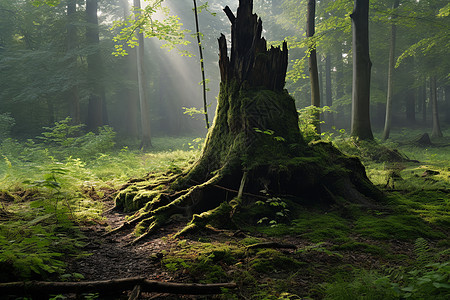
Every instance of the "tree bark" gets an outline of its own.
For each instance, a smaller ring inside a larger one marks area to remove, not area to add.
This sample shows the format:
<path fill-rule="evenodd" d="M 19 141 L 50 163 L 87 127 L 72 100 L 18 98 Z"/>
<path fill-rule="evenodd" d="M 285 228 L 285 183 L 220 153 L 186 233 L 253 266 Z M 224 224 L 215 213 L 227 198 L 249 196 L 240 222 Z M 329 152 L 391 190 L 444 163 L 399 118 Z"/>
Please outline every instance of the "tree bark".
<path fill-rule="evenodd" d="M 134 138 L 139 138 L 138 129 L 139 116 L 138 112 L 139 102 L 139 97 L 137 89 L 137 84 L 138 80 L 137 75 L 137 64 L 136 66 L 137 59 L 136 48 L 129 47 L 126 50 L 128 54 L 122 58 L 124 66 L 124 72 L 123 79 L 124 83 L 119 93 L 122 111 L 126 112 L 123 120 L 124 126 L 123 126 L 126 136 Z M 121 0 L 120 4 L 123 11 L 123 16 L 124 20 L 127 19 L 130 14 L 130 6 L 127 0 Z"/>
<path fill-rule="evenodd" d="M 199 50 L 200 60 L 200 64 L 202 77 L 203 97 L 203 101 L 204 111 L 205 117 L 206 127 L 208 130 L 210 126 L 208 118 L 207 103 L 207 95 L 206 97 L 207 91 L 206 80 L 204 63 L 203 54 L 202 44 L 201 42 L 198 17 L 197 5 L 196 0 L 193 0 L 194 6 L 195 21 L 196 29 L 196 33 Z"/>
<path fill-rule="evenodd" d="M 139 45 L 137 47 L 137 61 L 138 83 L 139 96 L 140 108 L 141 130 L 141 143 L 140 148 L 144 150 L 152 146 L 151 141 L 151 130 L 150 123 L 148 106 L 147 101 L 148 101 L 146 85 L 146 75 L 144 69 L 144 51 L 145 47 L 144 42 L 144 36 L 141 28 L 138 28 L 137 36 Z M 141 15 L 141 7 L 140 0 L 134 0 L 134 5 L 136 17 L 139 18 Z"/>
<path fill-rule="evenodd" d="M 67 50 L 69 58 L 68 64 L 71 72 L 71 79 L 73 86 L 68 92 L 68 97 L 69 115 L 71 119 L 72 124 L 80 124 L 81 122 L 80 110 L 79 95 L 77 83 L 77 57 L 74 53 L 78 43 L 77 32 L 76 28 L 74 24 L 76 20 L 75 18 L 76 10 L 76 0 L 67 0 Z"/>
<path fill-rule="evenodd" d="M 316 107 L 320 107 L 320 95 L 319 76 L 317 62 L 316 44 L 312 41 L 309 45 L 309 57 L 308 61 L 309 65 L 310 83 L 311 87 L 311 105 Z M 307 38 L 313 38 L 315 31 L 315 16 L 316 0 L 308 0 L 307 9 L 307 19 L 306 34 Z M 314 125 L 315 125 L 317 133 L 320 133 L 320 114 L 316 112 Z"/>
<path fill-rule="evenodd" d="M 344 95 L 345 94 L 344 77 L 344 64 L 342 54 L 342 48 L 341 51 L 339 51 L 337 56 L 336 63 L 337 68 L 335 84 L 336 88 L 336 99 L 340 100 Z"/>
<path fill-rule="evenodd" d="M 410 89 L 405 95 L 405 107 L 406 119 L 409 124 L 414 124 L 415 122 L 415 106 L 416 102 L 415 95 L 416 97 L 416 92 L 415 88 L 410 88 Z"/>
<path fill-rule="evenodd" d="M 386 105 L 386 109 L 385 124 L 383 134 L 381 139 L 386 140 L 389 138 L 391 126 L 391 121 L 392 115 L 391 117 L 393 90 L 393 80 L 395 61 L 396 34 L 396 24 L 392 23 L 391 27 L 390 44 L 389 56 L 388 77 L 387 96 Z M 394 11 L 399 5 L 399 0 L 394 0 L 393 7 Z M 395 14 L 392 17 L 392 21 L 397 18 Z"/>
<path fill-rule="evenodd" d="M 443 137 L 443 135 L 440 126 L 439 118 L 439 114 L 437 98 L 437 97 L 436 76 L 431 76 L 430 79 L 431 100 L 432 107 L 433 123 L 433 127 L 431 136 L 434 138 L 439 137 Z"/>
<path fill-rule="evenodd" d="M 445 119 L 446 123 L 450 124 L 450 86 L 448 83 L 445 87 L 444 91 L 445 93 L 445 103 L 446 107 L 445 112 Z"/>
<path fill-rule="evenodd" d="M 363 140 L 373 140 L 373 136 L 371 128 L 370 117 L 370 89 L 371 69 L 372 63 L 369 54 L 369 27 L 368 29 L 369 0 L 355 0 L 353 13 L 350 16 L 352 20 L 353 42 L 353 72 L 352 95 L 352 112 L 351 135 Z"/>
<path fill-rule="evenodd" d="M 86 15 L 87 19 L 86 36 L 87 42 L 91 47 L 91 52 L 87 55 L 88 69 L 88 83 L 90 84 L 91 94 L 89 98 L 87 126 L 89 130 L 95 130 L 99 127 L 107 124 L 107 118 L 105 98 L 105 92 L 103 82 L 104 79 L 102 58 L 100 50 L 99 30 L 98 23 L 98 18 L 97 14 L 98 10 L 98 0 L 86 0 Z"/>
<path fill-rule="evenodd" d="M 325 69 L 326 85 L 325 83 L 326 89 L 326 104 L 328 107 L 332 107 L 333 103 L 332 92 L 331 71 L 331 56 L 329 53 L 326 57 L 325 62 Z M 333 113 L 328 111 L 325 115 L 326 124 L 328 128 L 331 128 L 334 124 L 334 120 Z"/>
<path fill-rule="evenodd" d="M 422 103 L 421 101 L 422 107 L 422 119 L 424 126 L 427 122 L 427 91 L 426 86 L 427 88 L 426 78 L 423 78 L 423 84 L 421 88 L 422 94 L 421 92 L 422 99 Z"/>

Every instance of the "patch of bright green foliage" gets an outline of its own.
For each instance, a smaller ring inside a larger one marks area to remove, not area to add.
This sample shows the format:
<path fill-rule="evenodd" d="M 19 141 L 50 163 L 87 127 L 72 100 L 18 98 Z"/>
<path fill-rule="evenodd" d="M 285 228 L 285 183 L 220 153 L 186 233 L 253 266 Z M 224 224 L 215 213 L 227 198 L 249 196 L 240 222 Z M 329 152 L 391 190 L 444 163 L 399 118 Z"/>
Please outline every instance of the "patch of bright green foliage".
<path fill-rule="evenodd" d="M 62 276 L 65 270 L 64 256 L 69 255 L 73 256 L 79 252 L 79 247 L 83 246 L 83 240 L 70 217 L 70 212 L 67 207 L 60 206 L 55 209 L 55 203 L 50 199 L 42 198 L 34 201 L 13 203 L 7 206 L 8 219 L 3 221 L 0 225 L 0 282 L 15 279 L 47 278 L 56 274 Z"/>
<path fill-rule="evenodd" d="M 181 148 L 189 150 L 191 138 L 165 139 L 154 139 L 155 151 L 147 153 L 131 150 L 127 147 L 116 148 L 116 133 L 109 127 L 100 128 L 97 133 L 85 132 L 82 125 L 71 125 L 69 118 L 55 123 L 53 127 L 46 127 L 41 135 L 34 140 L 19 141 L 4 137 L 0 142 L 0 187 L 0 260 L 0 281 L 49 278 L 62 280 L 69 279 L 77 279 L 71 274 L 65 274 L 66 258 L 80 255 L 84 239 L 77 229 L 79 225 L 87 224 L 93 221 L 101 221 L 103 208 L 102 199 L 131 177 L 143 176 L 149 172 L 183 168 L 189 164 L 198 152 L 175 150 Z M 5 116 L 5 124 L 12 121 Z"/>
<path fill-rule="evenodd" d="M 298 261 L 296 259 L 286 255 L 274 249 L 264 249 L 257 252 L 255 256 L 250 260 L 250 268 L 254 271 L 260 273 L 265 273 L 269 274 L 275 272 L 285 272 L 298 270 L 302 266 L 305 264 Z"/>
<path fill-rule="evenodd" d="M 346 237 L 350 229 L 350 225 L 349 221 L 341 217 L 335 213 L 324 214 L 323 212 L 302 211 L 290 224 L 282 224 L 272 227 L 260 227 L 258 230 L 268 235 L 279 236 L 291 234 L 299 234 L 313 242 L 318 242 L 326 240 L 341 238 Z"/>
<path fill-rule="evenodd" d="M 419 237 L 436 238 L 442 238 L 446 236 L 438 231 L 434 230 L 418 216 L 405 214 L 406 215 L 376 216 L 366 215 L 359 218 L 355 223 L 355 231 L 365 236 L 366 236 L 378 239 L 403 239 L 401 240 L 414 239 Z"/>
<path fill-rule="evenodd" d="M 241 251 L 237 251 L 237 247 L 222 245 L 218 243 L 198 242 L 187 242 L 187 240 L 183 240 L 178 243 L 177 249 L 170 253 L 162 260 L 162 264 L 170 271 L 174 272 L 183 270 L 198 282 L 203 283 L 210 283 L 225 282 L 229 280 L 229 276 L 225 272 L 220 264 L 225 264 L 230 265 L 236 263 L 236 257 L 241 257 L 244 253 Z"/>
<path fill-rule="evenodd" d="M 415 247 L 416 259 L 410 267 L 388 268 L 378 271 L 355 270 L 350 279 L 338 275 L 333 282 L 324 284 L 324 299 L 432 299 L 448 299 L 450 295 L 450 267 L 449 262 L 439 262 L 439 252 L 435 259 L 429 255 L 430 249 L 428 242 L 422 238 L 418 238 L 415 242 Z"/>

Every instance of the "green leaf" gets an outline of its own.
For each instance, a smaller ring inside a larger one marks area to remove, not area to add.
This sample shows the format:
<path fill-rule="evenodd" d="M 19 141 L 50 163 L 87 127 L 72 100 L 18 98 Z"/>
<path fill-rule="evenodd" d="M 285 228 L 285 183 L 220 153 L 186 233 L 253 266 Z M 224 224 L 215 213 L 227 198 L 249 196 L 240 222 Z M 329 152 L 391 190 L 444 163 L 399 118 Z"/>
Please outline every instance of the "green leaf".
<path fill-rule="evenodd" d="M 414 291 L 414 287 L 413 286 L 410 286 L 400 289 L 405 292 L 413 292 Z"/>

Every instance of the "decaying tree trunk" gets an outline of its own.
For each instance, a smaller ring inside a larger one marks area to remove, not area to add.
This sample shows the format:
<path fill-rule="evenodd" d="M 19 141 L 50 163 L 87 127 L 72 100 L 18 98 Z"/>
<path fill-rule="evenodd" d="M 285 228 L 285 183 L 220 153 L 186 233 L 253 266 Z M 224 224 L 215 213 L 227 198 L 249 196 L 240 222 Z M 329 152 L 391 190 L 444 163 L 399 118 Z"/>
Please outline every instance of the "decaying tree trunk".
<path fill-rule="evenodd" d="M 364 168 L 358 159 L 345 156 L 330 144 L 319 142 L 309 145 L 302 138 L 298 125 L 298 116 L 293 99 L 284 88 L 288 58 L 287 43 L 283 42 L 282 49 L 273 47 L 267 49 L 266 40 L 261 37 L 262 21 L 252 12 L 253 0 L 240 0 L 236 17 L 227 6 L 224 10 L 231 23 L 231 50 L 229 56 L 226 38 L 223 34 L 219 39 L 219 64 L 221 76 L 220 91 L 215 119 L 207 136 L 200 159 L 186 172 L 176 175 L 168 173 L 165 177 L 155 175 L 128 183 L 116 197 L 116 207 L 126 211 L 138 211 L 130 222 L 124 225 L 135 226 L 137 233 L 146 236 L 170 220 L 173 215 L 181 214 L 193 219 L 180 234 L 210 224 L 214 226 L 229 225 L 243 210 L 251 211 L 254 200 L 271 196 L 287 197 L 298 203 L 349 201 L 367 206 L 371 206 L 371 199 L 381 196 L 380 192 L 372 185 L 366 176 Z"/>

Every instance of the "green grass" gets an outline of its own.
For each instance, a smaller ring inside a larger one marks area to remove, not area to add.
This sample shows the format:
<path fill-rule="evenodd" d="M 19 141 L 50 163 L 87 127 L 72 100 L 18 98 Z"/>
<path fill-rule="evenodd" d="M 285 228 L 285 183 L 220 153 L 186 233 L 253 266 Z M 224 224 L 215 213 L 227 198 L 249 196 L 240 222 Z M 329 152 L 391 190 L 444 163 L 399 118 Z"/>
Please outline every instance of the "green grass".
<path fill-rule="evenodd" d="M 300 235 L 313 242 L 346 238 L 350 230 L 350 222 L 340 216 L 336 213 L 332 213 L 324 214 L 323 212 L 307 211 L 302 211 L 293 221 L 288 224 L 281 224 L 274 226 L 263 226 L 257 227 L 258 231 L 271 236 L 296 235 Z"/>
<path fill-rule="evenodd" d="M 391 239 L 408 240 L 415 239 L 419 237 L 434 238 L 442 238 L 446 236 L 442 233 L 434 230 L 425 222 L 419 217 L 414 215 L 410 215 L 398 214 L 400 215 L 380 216 L 374 216 L 368 215 L 362 216 L 355 222 L 354 227 L 355 232 L 367 237 L 378 239 Z"/>
<path fill-rule="evenodd" d="M 150 152 L 132 151 L 125 147 L 121 149 L 111 148 L 104 152 L 86 155 L 87 151 L 77 157 L 76 150 L 68 147 L 4 140 L 0 145 L 0 187 L 0 263 L 0 281 L 48 278 L 67 279 L 77 275 L 65 274 L 65 257 L 80 255 L 83 238 L 77 229 L 79 225 L 88 224 L 95 220 L 101 220 L 104 208 L 102 200 L 113 192 L 131 177 L 140 177 L 150 172 L 161 172 L 170 169 L 181 169 L 192 163 L 198 153 L 196 142 L 192 143 L 192 138 L 175 139 L 165 138 L 154 138 L 155 148 Z M 98 141 L 97 137 L 89 135 L 91 139 Z"/>

